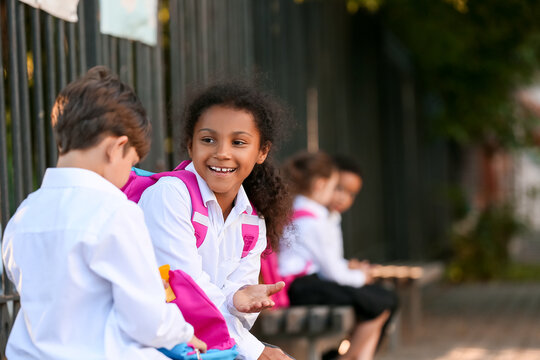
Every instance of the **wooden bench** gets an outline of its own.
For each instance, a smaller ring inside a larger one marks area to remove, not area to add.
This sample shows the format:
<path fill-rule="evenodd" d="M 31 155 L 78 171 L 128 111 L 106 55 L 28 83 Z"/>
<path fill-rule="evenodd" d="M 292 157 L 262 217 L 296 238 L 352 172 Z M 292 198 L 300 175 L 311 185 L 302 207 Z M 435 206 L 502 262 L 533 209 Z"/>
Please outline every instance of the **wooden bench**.
<path fill-rule="evenodd" d="M 298 360 L 320 360 L 323 353 L 333 348 L 337 348 L 342 340 L 349 335 L 355 324 L 354 308 L 345 306 L 293 306 L 288 308 L 274 309 L 262 311 L 251 332 L 261 340 L 279 346 Z M 382 265 L 375 269 L 375 277 L 380 281 L 390 283 L 397 290 L 400 300 L 400 309 L 387 330 L 387 342 L 390 350 L 396 349 L 400 344 L 402 328 L 406 328 L 408 334 L 414 337 L 421 320 L 421 289 L 425 286 L 437 281 L 443 276 L 443 263 L 433 262 L 431 263 L 399 263 Z M 402 316 L 407 320 L 402 323 Z"/>

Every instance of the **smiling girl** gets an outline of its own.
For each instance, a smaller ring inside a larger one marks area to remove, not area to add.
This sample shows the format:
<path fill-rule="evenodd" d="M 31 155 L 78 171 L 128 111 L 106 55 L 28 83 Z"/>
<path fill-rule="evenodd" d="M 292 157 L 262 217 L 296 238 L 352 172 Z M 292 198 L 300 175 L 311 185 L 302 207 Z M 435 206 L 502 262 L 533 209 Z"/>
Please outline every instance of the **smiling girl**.
<path fill-rule="evenodd" d="M 183 181 L 173 177 L 164 177 L 144 192 L 139 203 L 145 214 L 159 264 L 170 264 L 171 269 L 180 269 L 188 273 L 224 315 L 231 335 L 236 341 L 240 355 L 247 359 L 286 359 L 286 355 L 279 349 L 266 346 L 248 332 L 256 319 L 258 312 L 274 305 L 269 296 L 282 289 L 284 284 L 258 285 L 261 253 L 267 248 L 267 238 L 275 250 L 290 213 L 291 200 L 281 179 L 268 159 L 286 113 L 271 97 L 248 86 L 236 84 L 222 84 L 210 87 L 195 98 L 185 111 L 182 144 L 193 162 L 185 168 L 196 175 L 203 202 L 208 209 L 208 231 L 202 244 L 197 248 L 192 219 L 192 203 L 189 192 Z M 255 220 L 259 233 L 255 245 L 247 254 L 243 254 L 244 249 L 243 226 L 246 221 L 246 214 L 252 214 L 255 208 L 257 215 Z"/>

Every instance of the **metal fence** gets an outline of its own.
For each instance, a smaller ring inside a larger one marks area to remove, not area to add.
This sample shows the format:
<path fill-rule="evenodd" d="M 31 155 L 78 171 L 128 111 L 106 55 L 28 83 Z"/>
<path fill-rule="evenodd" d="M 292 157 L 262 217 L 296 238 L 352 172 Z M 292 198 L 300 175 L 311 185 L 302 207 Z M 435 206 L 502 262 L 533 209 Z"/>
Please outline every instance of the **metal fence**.
<path fill-rule="evenodd" d="M 100 34 L 98 0 L 80 0 L 78 10 L 79 22 L 68 23 L 14 0 L 0 2 L 0 74 L 0 211 L 1 231 L 22 200 L 38 186 L 46 168 L 55 164 L 57 153 L 49 120 L 50 111 L 58 90 L 96 64 L 107 65 L 135 89 L 149 113 L 153 126 L 153 148 L 141 167 L 153 170 L 168 169 L 180 160 L 181 156 L 174 143 L 180 131 L 177 119 L 186 95 L 199 85 L 227 77 L 263 78 L 263 83 L 290 106 L 297 123 L 279 154 L 281 159 L 295 151 L 306 148 L 353 154 L 363 163 L 366 184 L 357 204 L 345 218 L 345 232 L 347 253 L 357 255 L 361 250 L 364 255 L 378 260 L 423 257 L 428 253 L 427 241 L 446 230 L 444 221 L 435 229 L 429 229 L 420 219 L 433 212 L 433 202 L 421 202 L 445 177 L 445 147 L 423 144 L 420 138 L 422 124 L 417 121 L 413 65 L 398 41 L 385 31 L 377 16 L 366 14 L 348 15 L 344 1 L 338 0 L 177 0 L 161 0 L 158 47 L 150 47 L 140 43 Z M 2 283 L 3 295 L 0 299 L 0 349 L 4 349 L 18 303 L 10 283 L 3 274 Z"/>

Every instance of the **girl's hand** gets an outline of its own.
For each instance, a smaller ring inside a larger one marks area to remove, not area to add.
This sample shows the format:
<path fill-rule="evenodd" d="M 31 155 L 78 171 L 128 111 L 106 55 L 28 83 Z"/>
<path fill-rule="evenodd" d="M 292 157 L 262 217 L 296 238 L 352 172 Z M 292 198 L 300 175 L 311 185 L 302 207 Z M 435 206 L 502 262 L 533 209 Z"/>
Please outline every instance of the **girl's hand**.
<path fill-rule="evenodd" d="M 263 351 L 259 357 L 258 360 L 291 360 L 292 358 L 288 356 L 280 349 L 276 347 L 272 347 L 266 346 L 265 347 Z"/>
<path fill-rule="evenodd" d="M 241 288 L 233 295 L 233 303 L 236 309 L 241 312 L 250 313 L 259 312 L 263 310 L 274 306 L 275 304 L 270 298 L 270 296 L 282 290 L 285 285 L 286 284 L 282 281 L 272 284 L 266 284 L 248 285 Z"/>
<path fill-rule="evenodd" d="M 201 353 L 205 353 L 207 350 L 207 344 L 203 341 L 199 339 L 194 335 L 193 336 L 189 342 L 187 343 L 196 349 L 198 349 Z"/>

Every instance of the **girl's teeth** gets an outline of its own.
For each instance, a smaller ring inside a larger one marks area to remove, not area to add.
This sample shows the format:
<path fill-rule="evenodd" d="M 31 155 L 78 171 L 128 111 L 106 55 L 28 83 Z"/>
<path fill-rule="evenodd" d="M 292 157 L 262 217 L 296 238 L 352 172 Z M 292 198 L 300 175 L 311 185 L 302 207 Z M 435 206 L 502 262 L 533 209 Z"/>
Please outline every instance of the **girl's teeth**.
<path fill-rule="evenodd" d="M 216 167 L 211 167 L 211 169 L 217 172 L 231 172 L 235 169 L 231 169 Z"/>

